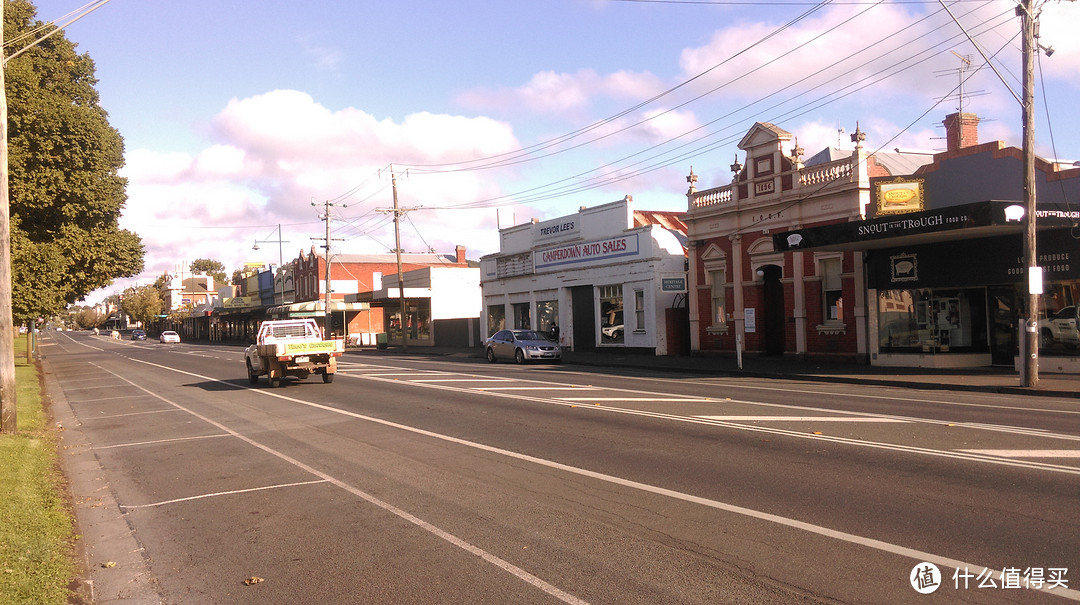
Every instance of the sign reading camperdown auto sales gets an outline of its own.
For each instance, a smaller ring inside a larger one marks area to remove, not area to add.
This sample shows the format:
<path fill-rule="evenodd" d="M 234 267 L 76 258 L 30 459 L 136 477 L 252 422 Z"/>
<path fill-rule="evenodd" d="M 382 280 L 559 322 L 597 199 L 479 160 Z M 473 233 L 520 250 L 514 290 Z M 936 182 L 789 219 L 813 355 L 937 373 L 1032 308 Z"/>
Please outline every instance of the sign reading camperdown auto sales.
<path fill-rule="evenodd" d="M 638 233 L 590 242 L 574 243 L 535 251 L 534 265 L 536 269 L 548 268 L 561 265 L 592 262 L 627 256 L 636 256 L 639 252 Z"/>

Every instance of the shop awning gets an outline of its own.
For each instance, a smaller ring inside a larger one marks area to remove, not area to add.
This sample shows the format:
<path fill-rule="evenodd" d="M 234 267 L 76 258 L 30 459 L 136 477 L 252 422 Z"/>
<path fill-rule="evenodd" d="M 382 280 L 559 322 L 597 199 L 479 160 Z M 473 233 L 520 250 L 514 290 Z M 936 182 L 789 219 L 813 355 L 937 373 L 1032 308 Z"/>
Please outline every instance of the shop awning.
<path fill-rule="evenodd" d="M 874 218 L 874 219 L 786 231 L 772 235 L 776 251 L 816 250 L 820 251 L 839 250 L 863 250 L 979 238 L 1010 234 L 1021 234 L 1025 227 L 1025 208 L 1022 203 L 1010 201 L 986 201 L 931 210 Z M 1038 228 L 1069 227 L 1076 218 L 1056 209 L 1038 210 L 1037 223 Z"/>
<path fill-rule="evenodd" d="M 326 309 L 323 301 L 306 301 L 283 305 L 275 306 L 268 309 L 266 313 L 268 317 L 277 318 L 289 318 L 322 317 L 326 315 Z M 332 313 L 367 310 L 371 307 L 368 303 L 352 302 L 345 302 L 333 300 L 330 303 L 330 309 Z"/>

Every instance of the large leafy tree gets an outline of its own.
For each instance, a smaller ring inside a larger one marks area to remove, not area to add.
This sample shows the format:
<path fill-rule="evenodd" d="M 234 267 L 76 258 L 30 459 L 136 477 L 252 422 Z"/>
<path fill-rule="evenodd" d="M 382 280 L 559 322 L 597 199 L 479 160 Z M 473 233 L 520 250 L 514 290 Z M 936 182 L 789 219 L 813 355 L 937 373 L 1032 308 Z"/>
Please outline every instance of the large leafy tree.
<path fill-rule="evenodd" d="M 225 284 L 226 280 L 226 276 L 225 265 L 219 261 L 213 259 L 201 258 L 192 262 L 189 267 L 193 273 L 203 273 L 213 277 L 215 285 Z"/>
<path fill-rule="evenodd" d="M 121 301 L 122 308 L 128 315 L 146 326 L 161 313 L 164 306 L 164 302 L 158 289 L 151 284 L 139 287 L 127 289 Z"/>
<path fill-rule="evenodd" d="M 143 269 L 143 246 L 137 234 L 119 228 L 118 221 L 126 199 L 126 180 L 117 174 L 123 163 L 123 140 L 110 125 L 95 88 L 94 64 L 87 54 L 77 54 L 74 44 L 58 33 L 7 63 L 5 75 L 8 104 L 9 170 L 13 287 L 12 302 L 15 323 L 37 316 L 51 316 L 94 290 L 109 285 L 115 278 L 135 276 Z M 15 39 L 42 25 L 36 18 L 36 8 L 28 0 L 4 0 L 4 40 Z M 11 53 L 26 46 L 33 38 L 24 39 L 14 45 Z"/>

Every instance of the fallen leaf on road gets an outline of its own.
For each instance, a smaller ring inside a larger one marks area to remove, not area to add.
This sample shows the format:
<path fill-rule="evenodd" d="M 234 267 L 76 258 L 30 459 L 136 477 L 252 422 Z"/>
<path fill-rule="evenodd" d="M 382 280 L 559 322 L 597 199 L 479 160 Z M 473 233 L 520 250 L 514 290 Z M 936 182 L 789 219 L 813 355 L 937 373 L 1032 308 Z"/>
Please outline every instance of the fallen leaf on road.
<path fill-rule="evenodd" d="M 102 569 L 103 568 L 113 568 L 117 566 L 116 562 L 110 561 L 101 564 Z"/>
<path fill-rule="evenodd" d="M 244 584 L 249 586 L 266 581 L 262 577 L 253 576 L 248 578 L 243 581 Z"/>

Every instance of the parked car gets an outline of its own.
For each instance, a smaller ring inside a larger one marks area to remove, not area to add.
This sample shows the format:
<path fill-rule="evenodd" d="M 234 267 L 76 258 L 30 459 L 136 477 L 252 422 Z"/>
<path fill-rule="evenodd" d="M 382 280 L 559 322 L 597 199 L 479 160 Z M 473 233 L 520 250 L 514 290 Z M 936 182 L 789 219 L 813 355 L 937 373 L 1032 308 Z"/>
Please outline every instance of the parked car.
<path fill-rule="evenodd" d="M 1040 319 L 1038 323 L 1040 344 L 1041 347 L 1048 347 L 1055 343 L 1061 343 L 1070 348 L 1075 348 L 1080 345 L 1080 331 L 1078 331 L 1078 306 L 1069 306 L 1061 309 L 1051 316 L 1046 318 Z"/>
<path fill-rule="evenodd" d="M 165 331 L 161 333 L 161 334 L 159 339 L 161 343 L 180 343 L 180 338 L 178 334 L 174 331 Z"/>
<path fill-rule="evenodd" d="M 139 329 L 134 329 L 131 334 L 131 340 L 146 340 L 147 336 L 146 331 Z"/>
<path fill-rule="evenodd" d="M 494 363 L 501 359 L 513 359 L 519 364 L 529 360 L 550 360 L 557 363 L 561 362 L 561 347 L 556 343 L 551 341 L 542 333 L 532 330 L 500 330 L 485 341 L 486 356 L 489 362 Z"/>

